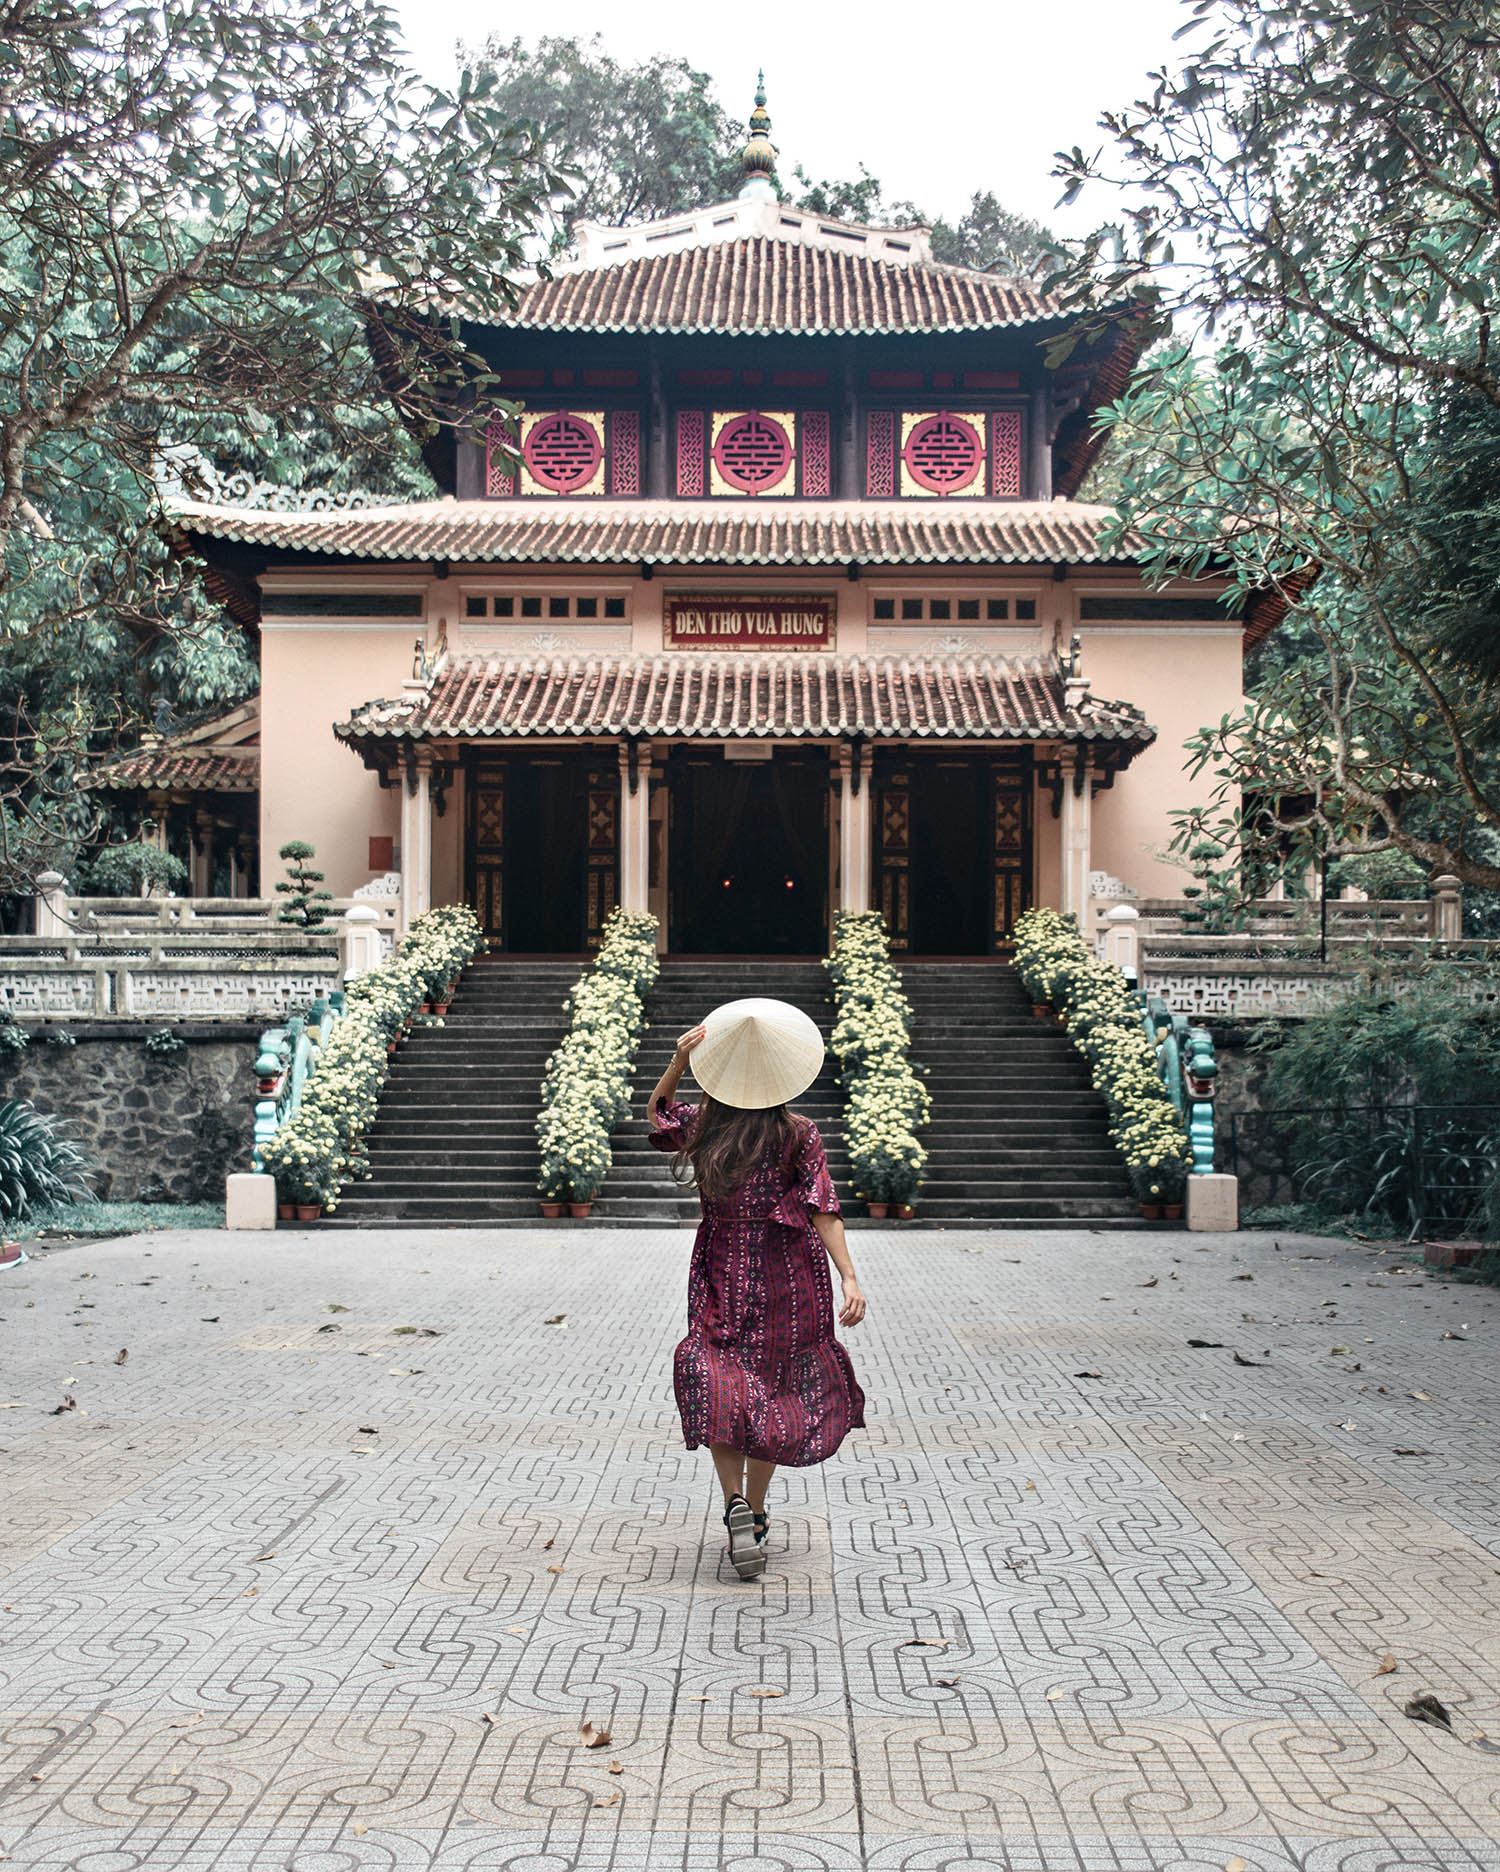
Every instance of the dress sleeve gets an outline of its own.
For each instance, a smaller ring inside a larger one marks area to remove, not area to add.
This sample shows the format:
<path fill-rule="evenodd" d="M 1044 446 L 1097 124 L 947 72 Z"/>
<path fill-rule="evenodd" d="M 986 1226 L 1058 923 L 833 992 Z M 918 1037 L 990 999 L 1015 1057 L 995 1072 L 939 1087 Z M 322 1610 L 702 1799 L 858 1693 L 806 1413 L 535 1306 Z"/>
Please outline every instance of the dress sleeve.
<path fill-rule="evenodd" d="M 689 1103 L 661 1101 L 653 1113 L 648 1142 L 653 1148 L 666 1152 L 676 1152 L 684 1147 L 690 1135 L 699 1108 Z"/>
<path fill-rule="evenodd" d="M 820 1134 L 815 1124 L 808 1120 L 806 1132 L 793 1165 L 797 1192 L 808 1210 L 834 1215 L 841 1215 L 841 1206 L 829 1170 Z"/>

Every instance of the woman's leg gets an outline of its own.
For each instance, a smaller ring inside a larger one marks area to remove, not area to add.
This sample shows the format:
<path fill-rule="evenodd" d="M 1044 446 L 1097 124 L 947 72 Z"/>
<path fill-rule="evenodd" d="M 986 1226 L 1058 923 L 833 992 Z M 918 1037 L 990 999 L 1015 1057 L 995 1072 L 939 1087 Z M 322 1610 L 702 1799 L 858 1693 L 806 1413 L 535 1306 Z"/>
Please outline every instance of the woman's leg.
<path fill-rule="evenodd" d="M 744 1496 L 746 1492 L 746 1459 L 743 1451 L 724 1444 L 711 1444 L 710 1449 L 715 1468 L 723 1491 L 726 1507 L 733 1496 Z"/>
<path fill-rule="evenodd" d="M 767 1489 L 776 1467 L 773 1463 L 750 1459 L 746 1463 L 745 1494 L 754 1512 L 761 1515 L 765 1510 Z"/>

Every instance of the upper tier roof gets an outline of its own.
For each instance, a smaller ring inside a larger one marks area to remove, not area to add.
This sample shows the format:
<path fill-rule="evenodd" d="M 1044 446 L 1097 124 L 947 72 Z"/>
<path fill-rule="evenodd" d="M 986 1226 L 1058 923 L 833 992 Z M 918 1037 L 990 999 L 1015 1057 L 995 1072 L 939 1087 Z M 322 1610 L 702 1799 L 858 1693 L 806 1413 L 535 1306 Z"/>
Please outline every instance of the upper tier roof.
<path fill-rule="evenodd" d="M 899 260 L 826 238 L 814 243 L 797 231 L 779 229 L 663 251 L 642 251 L 635 240 L 625 257 L 609 256 L 523 287 L 516 305 L 469 317 L 498 327 L 539 331 L 823 335 L 995 330 L 1061 318 L 1062 311 L 1026 281 L 911 259 Z"/>

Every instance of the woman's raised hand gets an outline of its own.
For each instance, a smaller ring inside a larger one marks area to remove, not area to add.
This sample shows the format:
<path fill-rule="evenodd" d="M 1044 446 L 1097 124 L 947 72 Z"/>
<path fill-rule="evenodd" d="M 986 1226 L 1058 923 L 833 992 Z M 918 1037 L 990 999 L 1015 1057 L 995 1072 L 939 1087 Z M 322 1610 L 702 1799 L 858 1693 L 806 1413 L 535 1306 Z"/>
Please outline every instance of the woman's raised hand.
<path fill-rule="evenodd" d="M 703 1025 L 698 1025 L 681 1035 L 676 1042 L 675 1057 L 685 1062 L 689 1057 L 693 1048 L 705 1037 L 706 1029 Z"/>

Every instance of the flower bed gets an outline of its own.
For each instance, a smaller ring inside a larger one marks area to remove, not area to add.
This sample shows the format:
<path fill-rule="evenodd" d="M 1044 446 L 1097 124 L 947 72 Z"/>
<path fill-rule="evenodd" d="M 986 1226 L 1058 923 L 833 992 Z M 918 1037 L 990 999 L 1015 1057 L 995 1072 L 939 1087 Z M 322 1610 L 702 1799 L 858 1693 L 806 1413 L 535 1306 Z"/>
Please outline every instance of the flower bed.
<path fill-rule="evenodd" d="M 1108 1104 L 1111 1136 L 1125 1160 L 1133 1192 L 1142 1203 L 1180 1203 L 1193 1160 L 1187 1130 L 1167 1091 L 1155 1052 L 1145 1032 L 1137 999 L 1119 968 L 1094 958 L 1073 920 L 1045 908 L 1027 911 L 1016 923 L 1015 968 L 1034 1003 L 1051 1005 L 1063 1018 L 1076 1047 L 1090 1063 L 1093 1084 Z"/>
<path fill-rule="evenodd" d="M 628 1116 L 635 1058 L 644 1023 L 643 998 L 658 974 L 656 917 L 616 910 L 606 924 L 600 951 L 564 1003 L 570 1013 L 569 1029 L 549 1060 L 542 1084 L 542 1107 L 535 1122 L 540 1154 L 538 1188 L 543 1200 L 585 1203 L 594 1199 L 612 1163 L 610 1132 Z"/>
<path fill-rule="evenodd" d="M 478 920 L 468 906 L 444 906 L 418 917 L 389 961 L 355 980 L 346 993 L 343 1013 L 328 1026 L 295 1110 L 259 1148 L 260 1167 L 276 1179 L 279 1201 L 334 1208 L 343 1185 L 369 1174 L 363 1141 L 375 1117 L 395 1038 L 416 1021 L 441 1022 L 420 1012 L 425 1003 L 446 998 L 463 968 L 483 946 Z"/>
<path fill-rule="evenodd" d="M 930 1117 L 930 1097 L 908 1058 L 911 1010 L 891 958 L 883 920 L 877 912 L 838 912 L 835 917 L 833 952 L 825 962 L 833 984 L 837 1015 L 830 1046 L 840 1065 L 840 1079 L 846 1090 L 845 1131 L 856 1194 L 870 1202 L 911 1205 L 919 1189 L 927 1154 L 915 1135 Z"/>

